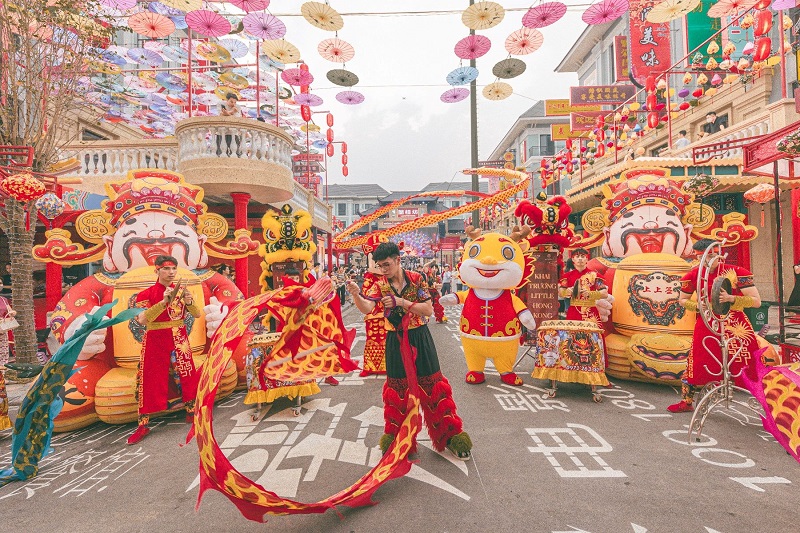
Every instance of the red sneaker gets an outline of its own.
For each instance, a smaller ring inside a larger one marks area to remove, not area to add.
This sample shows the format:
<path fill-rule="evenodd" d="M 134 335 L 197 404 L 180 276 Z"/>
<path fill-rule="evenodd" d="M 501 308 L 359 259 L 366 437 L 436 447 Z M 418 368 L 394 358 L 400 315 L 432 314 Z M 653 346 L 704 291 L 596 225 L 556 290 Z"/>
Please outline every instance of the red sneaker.
<path fill-rule="evenodd" d="M 471 371 L 466 374 L 465 382 L 469 384 L 482 384 L 485 380 L 485 376 L 483 372 Z"/>
<path fill-rule="evenodd" d="M 146 436 L 150 433 L 150 428 L 145 425 L 140 425 L 137 429 L 127 440 L 127 445 L 133 445 L 139 442 Z"/>
<path fill-rule="evenodd" d="M 335 377 L 331 376 L 325 378 L 324 382 L 332 386 L 336 386 L 340 383 L 339 382 Z"/>
<path fill-rule="evenodd" d="M 693 411 L 693 406 L 682 399 L 681 401 L 675 404 L 668 406 L 667 409 L 669 412 L 676 413 L 689 412 Z"/>
<path fill-rule="evenodd" d="M 523 381 L 519 376 L 512 372 L 509 373 L 501 374 L 501 381 L 506 384 L 514 386 L 519 386 L 523 385 Z"/>

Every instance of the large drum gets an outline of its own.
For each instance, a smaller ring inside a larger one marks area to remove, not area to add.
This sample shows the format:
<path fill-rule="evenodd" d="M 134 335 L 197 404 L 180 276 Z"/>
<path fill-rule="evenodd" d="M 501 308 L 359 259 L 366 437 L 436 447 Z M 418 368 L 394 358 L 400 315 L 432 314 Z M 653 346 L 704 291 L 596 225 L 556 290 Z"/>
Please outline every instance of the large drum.
<path fill-rule="evenodd" d="M 603 331 L 595 322 L 566 320 L 543 321 L 537 330 L 537 341 L 538 357 L 532 377 L 539 379 L 546 379 L 562 382 L 580 383 L 595 386 L 604 386 L 609 384 L 605 374 L 605 349 L 603 339 Z"/>

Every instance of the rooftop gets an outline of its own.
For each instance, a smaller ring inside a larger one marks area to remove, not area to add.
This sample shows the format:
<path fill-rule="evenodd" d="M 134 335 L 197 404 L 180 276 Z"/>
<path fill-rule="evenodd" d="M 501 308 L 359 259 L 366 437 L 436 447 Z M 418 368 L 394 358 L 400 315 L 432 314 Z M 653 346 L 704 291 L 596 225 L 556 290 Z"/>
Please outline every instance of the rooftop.
<path fill-rule="evenodd" d="M 332 184 L 328 185 L 328 198 L 372 198 L 379 199 L 383 198 L 390 193 L 384 189 L 380 185 L 364 183 L 366 184 Z"/>
<path fill-rule="evenodd" d="M 472 190 L 472 184 L 470 180 L 466 182 L 432 182 L 422 189 L 422 192 L 437 191 L 451 191 Z M 479 192 L 488 193 L 488 182 L 485 180 L 479 180 Z"/>

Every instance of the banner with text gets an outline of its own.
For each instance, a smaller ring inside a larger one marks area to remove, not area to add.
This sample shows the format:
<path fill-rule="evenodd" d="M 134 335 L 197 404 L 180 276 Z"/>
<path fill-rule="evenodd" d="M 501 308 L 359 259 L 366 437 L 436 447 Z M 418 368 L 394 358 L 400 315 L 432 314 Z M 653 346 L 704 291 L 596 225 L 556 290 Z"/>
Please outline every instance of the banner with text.
<path fill-rule="evenodd" d="M 553 100 L 545 100 L 545 116 L 569 116 L 570 113 L 574 111 L 600 111 L 603 107 L 600 105 L 585 105 L 575 106 L 571 104 L 569 99 L 555 99 Z"/>
<path fill-rule="evenodd" d="M 654 23 L 647 21 L 647 14 L 657 4 L 659 0 L 629 0 L 630 46 L 629 62 L 632 75 L 640 85 L 644 85 L 647 77 L 652 74 L 659 74 L 667 70 L 671 66 L 670 37 L 670 22 Z"/>
<path fill-rule="evenodd" d="M 636 89 L 634 85 L 605 85 L 601 86 L 574 86 L 570 88 L 570 105 L 606 104 L 613 105 L 622 103 L 634 96 Z M 576 111 L 581 111 L 586 108 L 575 110 Z"/>
<path fill-rule="evenodd" d="M 615 67 L 615 81 L 618 82 L 628 81 L 629 79 L 630 70 L 628 48 L 628 37 L 625 35 L 617 35 L 614 39 Z"/>

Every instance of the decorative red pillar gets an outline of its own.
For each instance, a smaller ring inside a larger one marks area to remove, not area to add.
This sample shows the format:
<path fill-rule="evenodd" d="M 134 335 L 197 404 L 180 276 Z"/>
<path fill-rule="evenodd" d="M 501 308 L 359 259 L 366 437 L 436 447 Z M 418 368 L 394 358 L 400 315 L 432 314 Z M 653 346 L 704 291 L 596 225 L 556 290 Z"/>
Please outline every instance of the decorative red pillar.
<path fill-rule="evenodd" d="M 230 194 L 234 204 L 234 226 L 235 230 L 244 229 L 248 229 L 248 203 L 251 196 L 249 193 L 235 192 Z M 250 296 L 248 284 L 249 279 L 248 264 L 248 257 L 235 259 L 235 266 L 236 284 L 246 298 Z"/>
<path fill-rule="evenodd" d="M 332 234 L 328 232 L 327 239 L 327 271 L 329 275 L 332 273 L 333 266 L 333 262 L 332 257 L 333 253 Z"/>
<path fill-rule="evenodd" d="M 53 311 L 61 298 L 62 294 L 63 277 L 62 276 L 62 266 L 52 262 L 48 262 L 46 265 L 46 284 L 45 288 L 46 302 L 46 312 L 50 312 Z"/>

